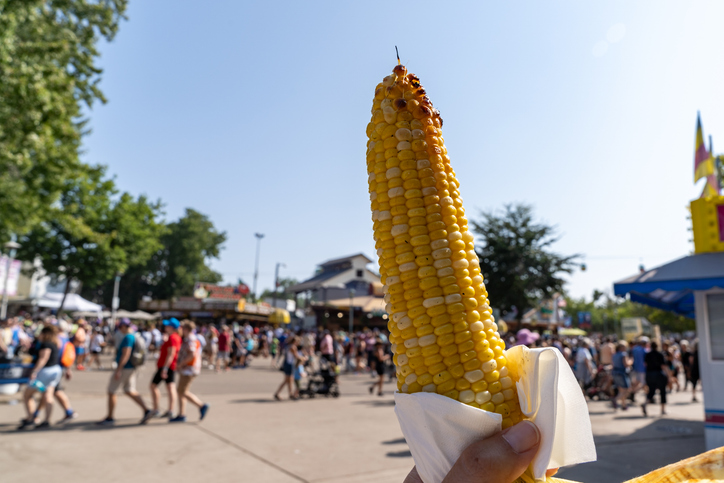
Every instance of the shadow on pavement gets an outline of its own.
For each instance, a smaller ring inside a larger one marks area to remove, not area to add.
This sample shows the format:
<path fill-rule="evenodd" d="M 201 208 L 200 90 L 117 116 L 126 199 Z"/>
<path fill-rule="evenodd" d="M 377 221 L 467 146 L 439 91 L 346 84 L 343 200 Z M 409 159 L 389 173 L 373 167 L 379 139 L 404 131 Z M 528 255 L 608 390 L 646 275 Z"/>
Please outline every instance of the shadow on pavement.
<path fill-rule="evenodd" d="M 358 405 L 365 405 L 373 407 L 385 407 L 383 408 L 391 407 L 395 405 L 394 399 L 379 399 L 377 400 L 359 401 L 352 403 Z"/>
<path fill-rule="evenodd" d="M 261 398 L 241 399 L 233 400 L 228 402 L 241 404 L 246 403 L 278 403 L 287 402 L 291 400 L 288 399 L 282 399 L 282 401 L 277 401 L 270 397 L 268 398 Z"/>
<path fill-rule="evenodd" d="M 118 422 L 111 426 L 102 426 L 93 421 L 91 422 L 77 422 L 62 424 L 56 424 L 46 428 L 17 430 L 18 424 L 0 424 L 0 434 L 35 434 L 48 432 L 71 431 L 77 430 L 84 431 L 103 431 L 125 429 L 134 428 L 141 426 L 137 420 L 130 420 L 127 422 Z M 158 426 L 154 424 L 148 424 L 147 427 Z"/>
<path fill-rule="evenodd" d="M 408 457 L 412 457 L 411 452 L 408 450 L 404 450 L 406 451 L 390 452 L 386 453 L 387 458 L 388 457 L 399 458 Z"/>
<path fill-rule="evenodd" d="M 382 442 L 381 444 L 385 445 L 402 444 L 406 444 L 406 442 L 405 438 L 397 438 L 399 439 L 395 439 L 387 441 Z"/>
<path fill-rule="evenodd" d="M 705 451 L 704 432 L 704 423 L 700 421 L 683 420 L 653 417 L 649 417 L 652 423 L 626 436 L 608 435 L 595 437 L 598 456 L 598 461 L 561 469 L 557 477 L 589 483 L 609 483 L 613 481 L 623 481 L 640 476 L 661 467 L 701 453 Z M 642 419 L 641 415 L 616 419 Z"/>

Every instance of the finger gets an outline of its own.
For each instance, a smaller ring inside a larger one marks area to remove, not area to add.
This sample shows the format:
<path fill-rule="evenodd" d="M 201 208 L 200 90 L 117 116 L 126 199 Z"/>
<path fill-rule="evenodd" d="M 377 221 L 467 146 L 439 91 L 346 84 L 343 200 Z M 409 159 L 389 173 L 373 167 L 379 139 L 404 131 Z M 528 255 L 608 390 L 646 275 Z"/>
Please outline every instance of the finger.
<path fill-rule="evenodd" d="M 462 454 L 445 479 L 443 483 L 478 483 L 482 481 L 489 483 L 508 483 L 519 477 L 527 468 L 537 452 L 540 441 L 540 435 L 536 426 L 528 421 L 524 421 L 512 427 L 485 440 L 470 445 Z"/>
<path fill-rule="evenodd" d="M 416 467 L 413 467 L 413 468 L 409 474 L 408 474 L 403 483 L 423 483 L 421 478 L 418 473 Z"/>

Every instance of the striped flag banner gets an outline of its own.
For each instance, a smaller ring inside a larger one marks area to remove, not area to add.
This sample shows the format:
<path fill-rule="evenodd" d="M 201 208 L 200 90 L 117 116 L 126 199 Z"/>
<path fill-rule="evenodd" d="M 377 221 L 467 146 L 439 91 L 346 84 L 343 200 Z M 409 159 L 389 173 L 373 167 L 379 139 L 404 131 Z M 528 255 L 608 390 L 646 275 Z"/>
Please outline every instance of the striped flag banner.
<path fill-rule="evenodd" d="M 694 172 L 694 182 L 695 182 L 714 173 L 713 156 L 707 151 L 703 136 L 703 132 L 699 113 L 697 115 L 697 123 L 695 147 Z"/>

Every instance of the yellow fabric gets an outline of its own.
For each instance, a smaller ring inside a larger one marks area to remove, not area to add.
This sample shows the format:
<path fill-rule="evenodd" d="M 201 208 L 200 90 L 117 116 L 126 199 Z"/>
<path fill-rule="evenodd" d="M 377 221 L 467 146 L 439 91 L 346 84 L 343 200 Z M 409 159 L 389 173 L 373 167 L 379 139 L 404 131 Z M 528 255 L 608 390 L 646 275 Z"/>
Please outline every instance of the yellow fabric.
<path fill-rule="evenodd" d="M 703 162 L 696 168 L 694 180 L 695 182 L 702 178 L 704 178 L 714 173 L 714 160 L 711 156 Z"/>

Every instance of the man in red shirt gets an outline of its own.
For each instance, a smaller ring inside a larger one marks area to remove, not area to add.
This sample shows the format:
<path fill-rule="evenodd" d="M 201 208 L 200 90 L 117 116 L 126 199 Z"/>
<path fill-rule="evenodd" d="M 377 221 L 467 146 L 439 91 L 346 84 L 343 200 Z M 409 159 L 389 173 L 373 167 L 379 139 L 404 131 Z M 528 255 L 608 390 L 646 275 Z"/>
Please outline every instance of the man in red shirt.
<path fill-rule="evenodd" d="M 168 393 L 169 410 L 160 417 L 166 418 L 171 418 L 174 405 L 177 398 L 177 392 L 175 382 L 175 374 L 179 350 L 182 344 L 182 340 L 178 332 L 180 324 L 177 319 L 173 318 L 163 321 L 163 326 L 166 337 L 160 349 L 160 353 L 157 365 L 157 371 L 152 380 L 150 387 L 153 404 L 152 417 L 159 417 L 159 411 L 160 392 L 158 386 L 161 382 L 165 382 Z"/>
<path fill-rule="evenodd" d="M 220 372 L 222 362 L 223 362 L 225 370 L 229 370 L 229 361 L 231 341 L 231 333 L 229 327 L 226 325 L 222 325 L 220 333 L 218 337 L 218 351 L 215 365 L 216 367 L 216 372 Z"/>

